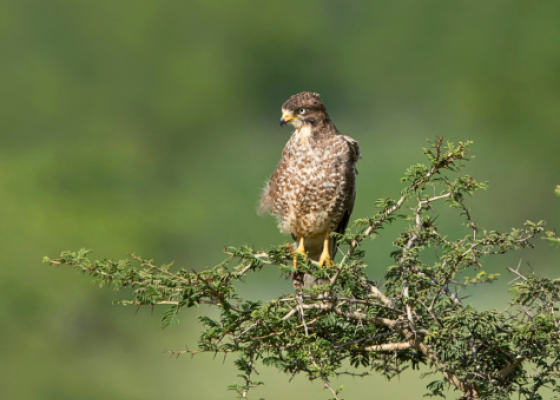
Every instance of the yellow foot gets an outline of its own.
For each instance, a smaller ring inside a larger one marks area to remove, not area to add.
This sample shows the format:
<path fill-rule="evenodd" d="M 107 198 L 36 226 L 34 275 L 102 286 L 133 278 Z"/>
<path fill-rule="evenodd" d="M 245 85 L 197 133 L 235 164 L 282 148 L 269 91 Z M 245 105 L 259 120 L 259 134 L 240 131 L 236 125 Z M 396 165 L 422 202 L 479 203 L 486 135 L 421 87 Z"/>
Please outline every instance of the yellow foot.
<path fill-rule="evenodd" d="M 298 246 L 294 253 L 293 259 L 293 266 L 295 270 L 297 267 L 297 254 L 294 254 L 297 253 L 302 254 L 304 257 L 305 255 L 304 240 L 303 235 L 301 238 Z"/>
<path fill-rule="evenodd" d="M 330 257 L 327 249 L 327 251 L 326 253 L 322 253 L 321 257 L 318 263 L 319 267 L 323 267 L 325 264 L 326 262 L 326 266 L 334 266 L 334 263 Z"/>
<path fill-rule="evenodd" d="M 324 265 L 326 261 L 326 266 L 331 266 L 335 265 L 331 258 L 329 252 L 329 232 L 326 232 L 324 241 L 323 250 L 318 263 L 320 268 Z"/>

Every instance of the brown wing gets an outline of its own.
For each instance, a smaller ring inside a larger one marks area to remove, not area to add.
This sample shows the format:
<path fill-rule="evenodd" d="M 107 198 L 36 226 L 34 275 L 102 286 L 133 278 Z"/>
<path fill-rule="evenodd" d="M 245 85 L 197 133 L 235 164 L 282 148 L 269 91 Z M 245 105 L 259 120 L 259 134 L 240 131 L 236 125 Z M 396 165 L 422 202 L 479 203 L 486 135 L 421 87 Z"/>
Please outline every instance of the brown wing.
<path fill-rule="evenodd" d="M 352 192 L 347 209 L 337 227 L 335 233 L 344 234 L 347 227 L 354 207 L 356 191 L 355 190 L 355 178 L 358 173 L 355 164 L 361 157 L 361 152 L 357 141 L 348 136 L 343 136 L 349 146 L 350 152 L 350 157 L 348 162 L 345 167 L 346 179 L 354 183 L 349 188 Z M 337 238 L 329 238 L 329 253 L 333 260 L 337 252 Z"/>
<path fill-rule="evenodd" d="M 357 141 L 349 136 L 343 135 L 344 139 L 346 140 L 350 147 L 351 151 L 351 162 L 355 169 L 355 165 L 360 158 L 361 160 L 361 151 Z M 356 171 L 356 176 L 357 174 L 357 169 Z"/>
<path fill-rule="evenodd" d="M 351 213 L 351 210 L 347 210 L 344 215 L 342 219 L 337 227 L 335 232 L 340 234 L 344 234 L 349 222 Z M 332 236 L 329 240 L 329 253 L 334 261 L 338 248 L 337 245 L 338 238 L 333 238 Z"/>

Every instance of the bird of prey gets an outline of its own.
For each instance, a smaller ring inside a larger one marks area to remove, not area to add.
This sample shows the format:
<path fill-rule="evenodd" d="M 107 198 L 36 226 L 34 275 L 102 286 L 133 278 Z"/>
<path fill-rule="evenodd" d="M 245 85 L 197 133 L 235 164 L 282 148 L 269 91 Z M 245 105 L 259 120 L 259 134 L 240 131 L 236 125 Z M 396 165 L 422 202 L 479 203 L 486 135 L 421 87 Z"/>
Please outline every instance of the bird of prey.
<path fill-rule="evenodd" d="M 340 133 L 330 118 L 318 93 L 302 92 L 292 96 L 283 104 L 280 125 L 291 124 L 295 129 L 284 149 L 278 166 L 266 184 L 258 213 L 268 212 L 277 217 L 279 230 L 283 233 L 290 233 L 298 245 L 296 252 L 305 255 L 307 251 L 310 259 L 318 262 L 319 266 L 327 265 L 331 267 L 336 251 L 336 239 L 329 236 L 331 232 L 344 233 L 354 206 L 356 191 L 355 185 L 357 172 L 355 164 L 362 157 L 357 141 Z M 294 268 L 297 264 L 297 257 L 294 256 Z"/>

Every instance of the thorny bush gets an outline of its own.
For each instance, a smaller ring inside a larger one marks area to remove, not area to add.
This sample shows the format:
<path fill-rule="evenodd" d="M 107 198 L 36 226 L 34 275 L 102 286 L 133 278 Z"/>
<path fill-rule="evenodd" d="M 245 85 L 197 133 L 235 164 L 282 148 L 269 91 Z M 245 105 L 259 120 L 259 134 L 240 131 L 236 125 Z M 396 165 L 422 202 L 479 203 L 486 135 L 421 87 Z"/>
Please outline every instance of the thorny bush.
<path fill-rule="evenodd" d="M 331 388 L 330 379 L 342 373 L 364 376 L 376 373 L 391 379 L 407 368 L 423 366 L 424 376 L 433 375 L 437 379 L 427 384 L 428 396 L 442 396 L 449 387 L 457 388 L 459 399 L 509 399 L 513 393 L 524 399 L 542 399 L 542 389 L 546 387 L 559 393 L 560 347 L 560 321 L 559 317 L 560 281 L 509 268 L 515 278 L 511 290 L 513 298 L 505 310 L 479 311 L 462 301 L 460 293 L 467 286 L 493 282 L 498 276 L 481 271 L 481 260 L 490 255 L 532 246 L 531 240 L 543 230 L 544 222 L 526 222 L 524 227 L 505 233 L 485 230 L 476 223 L 466 205 L 467 196 L 487 186 L 467 175 L 454 178 L 466 162 L 471 142 L 445 143 L 439 138 L 424 150 L 429 165 L 417 164 L 408 169 L 402 179 L 406 186 L 398 199 L 384 198 L 376 202 L 377 211 L 372 217 L 355 221 L 353 229 L 338 237 L 343 259 L 332 267 L 319 268 L 304 257 L 298 257 L 297 272 L 293 268 L 290 246 L 282 245 L 263 252 L 245 246 L 226 248 L 227 260 L 213 268 L 197 271 L 157 264 L 132 254 L 130 259 L 94 261 L 89 259 L 90 251 L 64 252 L 56 259 L 44 258 L 51 265 L 69 265 L 92 276 L 100 286 L 110 285 L 117 291 L 124 288 L 134 288 L 132 299 L 116 301 L 122 304 L 166 306 L 161 327 L 174 326 L 181 308 L 209 304 L 221 310 L 219 318 L 198 317 L 204 329 L 200 336 L 197 350 L 171 351 L 177 355 L 184 353 L 233 353 L 241 382 L 228 387 L 246 400 L 249 389 L 263 383 L 252 379 L 258 364 L 276 368 L 290 375 L 305 374 L 312 380 L 320 379 L 335 399 L 340 399 L 340 389 Z M 394 243 L 396 250 L 391 253 L 395 263 L 388 267 L 382 284 L 368 278 L 362 243 L 398 217 L 407 221 Z M 294 292 L 269 301 L 247 301 L 240 298 L 234 286 L 248 274 L 273 267 L 294 278 Z M 444 203 L 458 212 L 469 234 L 453 241 L 441 234 L 436 223 L 433 206 L 437 203 Z M 305 273 L 316 285 L 301 285 L 296 277 Z M 438 255 L 435 262 L 425 262 L 428 247 Z M 546 237 L 558 238 L 552 231 Z M 465 278 L 466 272 L 476 275 Z"/>

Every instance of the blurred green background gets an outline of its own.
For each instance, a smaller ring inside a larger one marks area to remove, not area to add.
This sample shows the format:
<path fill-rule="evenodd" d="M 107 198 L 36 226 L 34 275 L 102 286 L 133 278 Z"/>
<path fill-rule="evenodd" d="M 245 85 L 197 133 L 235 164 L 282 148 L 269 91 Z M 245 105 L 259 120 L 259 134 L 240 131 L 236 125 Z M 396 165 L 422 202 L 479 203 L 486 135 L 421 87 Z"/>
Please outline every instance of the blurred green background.
<path fill-rule="evenodd" d="M 459 2 L 377 1 L 282 1 L 4 0 L 0 6 L 0 250 L 2 261 L 0 285 L 0 399 L 222 399 L 235 397 L 225 390 L 236 374 L 231 360 L 202 355 L 169 360 L 162 350 L 196 346 L 197 314 L 209 312 L 205 308 L 183 312 L 179 328 L 162 331 L 158 324 L 162 312 L 110 306 L 116 295 L 108 289 L 100 290 L 68 268 L 57 269 L 40 264 L 44 254 L 55 258 L 62 250 L 93 249 L 96 258 L 124 258 L 128 252 L 190 268 L 210 267 L 223 259 L 222 245 L 248 244 L 261 248 L 284 242 L 272 218 L 259 218 L 255 211 L 263 183 L 275 167 L 291 130 L 279 128 L 280 106 L 291 94 L 305 90 L 320 92 L 338 129 L 360 141 L 362 151 L 355 218 L 372 215 L 374 199 L 398 195 L 403 171 L 413 163 L 422 162 L 425 139 L 441 135 L 450 140 L 474 139 L 473 159 L 466 172 L 490 183 L 490 189 L 473 197 L 469 203 L 480 226 L 504 231 L 529 219 L 548 221 L 548 227 L 560 227 L 559 204 L 552 191 L 560 181 L 560 3 L 508 0 Z M 477 289 L 470 301 L 480 307 L 502 307 L 508 299 L 506 267 L 522 261 L 545 274 L 558 275 L 558 251 L 537 240 L 537 249 L 486 260 L 487 270 L 505 273 L 493 287 Z M 345 398 L 421 399 L 428 380 L 420 381 L 414 372 L 388 383 L 383 378 L 339 379 L 334 385 L 346 384 Z M 252 395 L 269 399 L 324 399 L 320 384 L 298 377 L 288 384 L 288 377 L 262 367 L 260 378 L 267 383 Z M 250 278 L 241 291 L 247 298 L 273 298 L 290 288 L 275 269 Z M 396 225 L 366 246 L 371 277 L 379 279 L 390 262 L 391 240 L 403 225 Z M 446 212 L 442 221 L 451 236 L 462 233 L 449 218 L 457 214 Z"/>

